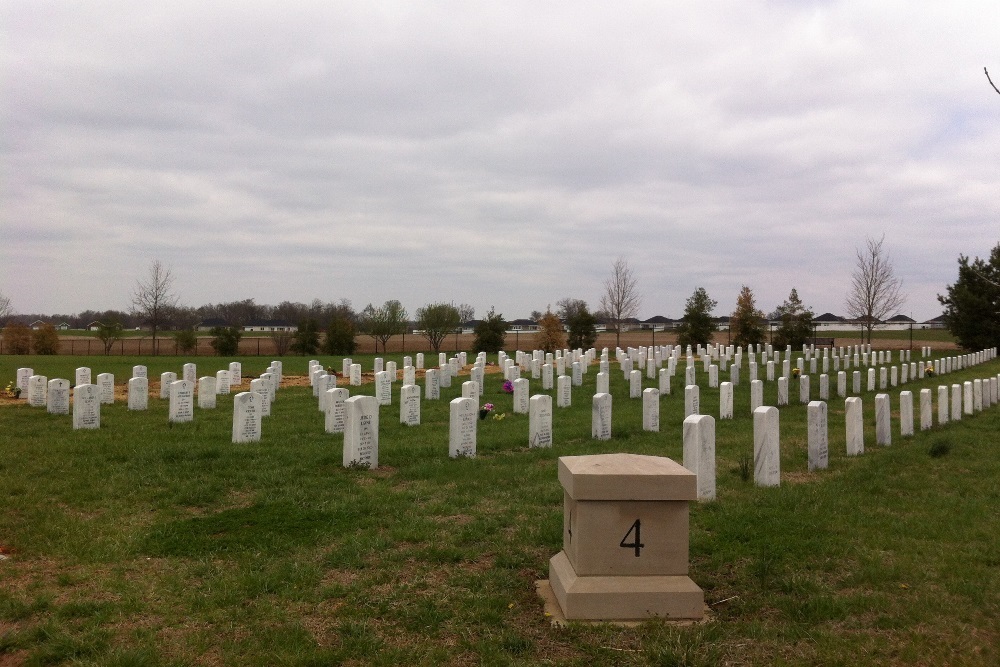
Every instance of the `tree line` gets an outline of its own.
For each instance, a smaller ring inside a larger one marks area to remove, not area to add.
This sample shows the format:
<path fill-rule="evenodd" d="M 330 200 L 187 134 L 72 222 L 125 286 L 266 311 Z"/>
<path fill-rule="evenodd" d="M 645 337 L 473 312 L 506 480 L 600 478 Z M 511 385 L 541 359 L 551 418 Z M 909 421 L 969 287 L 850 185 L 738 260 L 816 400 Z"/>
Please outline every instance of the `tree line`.
<path fill-rule="evenodd" d="M 154 340 L 165 329 L 170 329 L 180 352 L 192 351 L 197 345 L 196 325 L 213 319 L 223 323 L 211 330 L 213 348 L 221 355 L 235 355 L 246 324 L 275 320 L 296 326 L 296 331 L 269 331 L 278 354 L 353 354 L 357 335 L 369 335 L 384 352 L 392 337 L 409 333 L 424 337 L 433 351 L 439 351 L 446 337 L 476 317 L 471 305 L 436 302 L 418 308 L 412 317 L 397 299 L 355 311 L 349 299 L 327 302 L 315 298 L 310 304 L 286 301 L 274 306 L 256 303 L 253 299 L 204 305 L 196 308 L 182 306 L 173 288 L 173 274 L 158 261 L 152 262 L 147 275 L 136 281 L 128 311 L 86 311 L 74 316 L 54 316 L 49 318 L 83 327 L 99 321 L 97 334 L 107 354 L 128 328 L 148 326 Z M 637 316 L 641 300 L 638 280 L 626 259 L 619 257 L 614 263 L 595 312 L 582 299 L 566 297 L 531 316 L 537 327 L 531 345 L 549 351 L 568 347 L 587 349 L 595 344 L 599 323 L 615 333 L 617 345 L 625 322 Z M 958 280 L 939 297 L 947 326 L 964 349 L 979 349 L 1000 345 L 1000 243 L 985 260 L 959 256 Z M 855 266 L 845 302 L 848 316 L 862 322 L 869 343 L 877 323 L 897 312 L 906 299 L 883 238 L 868 238 L 856 251 Z M 811 337 L 813 310 L 805 305 L 793 286 L 786 300 L 766 315 L 757 305 L 752 288 L 742 284 L 729 325 L 731 342 L 739 346 L 764 343 L 769 321 L 780 323 L 771 340 L 775 345 L 799 347 Z M 687 300 L 676 330 L 679 345 L 707 345 L 719 327 L 713 312 L 719 303 L 699 286 Z M 8 323 L 3 332 L 4 349 L 11 353 L 55 354 L 59 337 L 51 323 L 33 331 L 23 324 L 27 318 L 46 319 L 32 314 Z M 475 326 L 475 350 L 493 353 L 503 349 L 509 322 L 492 308 Z M 0 323 L 13 316 L 10 299 L 0 293 Z"/>

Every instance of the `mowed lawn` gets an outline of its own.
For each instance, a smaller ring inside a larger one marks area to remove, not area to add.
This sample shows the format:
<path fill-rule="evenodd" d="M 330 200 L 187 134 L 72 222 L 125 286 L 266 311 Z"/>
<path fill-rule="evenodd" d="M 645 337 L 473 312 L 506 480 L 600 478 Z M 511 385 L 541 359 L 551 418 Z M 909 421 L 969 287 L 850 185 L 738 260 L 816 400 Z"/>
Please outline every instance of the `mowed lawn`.
<path fill-rule="evenodd" d="M 477 458 L 448 459 L 448 401 L 461 395 L 460 381 L 442 390 L 441 401 L 423 401 L 420 427 L 399 425 L 398 382 L 392 406 L 381 408 L 379 470 L 344 469 L 341 436 L 327 433 L 309 387 L 282 387 L 258 444 L 231 444 L 232 396 L 220 396 L 216 410 L 198 410 L 192 423 L 168 424 L 167 402 L 153 397 L 147 412 L 128 412 L 123 401 L 102 408 L 100 431 L 73 431 L 71 418 L 5 400 L 0 408 L 0 665 L 772 665 L 997 665 L 1000 657 L 1000 406 L 939 427 L 936 386 L 1000 374 L 998 361 L 892 389 L 893 441 L 887 448 L 874 445 L 874 393 L 864 393 L 865 454 L 846 457 L 842 398 L 829 400 L 830 468 L 807 472 L 805 406 L 799 404 L 797 382 L 789 387 L 793 405 L 781 408 L 781 488 L 759 489 L 752 482 L 753 433 L 745 359 L 732 420 L 717 421 L 718 500 L 691 507 L 691 578 L 705 590 L 709 621 L 685 627 L 652 620 L 632 628 L 605 624 L 552 627 L 533 583 L 547 577 L 548 559 L 561 549 L 563 495 L 556 474 L 558 456 L 626 451 L 682 459 L 683 362 L 671 395 L 661 397 L 661 432 L 642 432 L 641 400 L 632 400 L 617 364 L 612 363 L 613 438 L 602 443 L 590 439 L 591 404 L 597 367 L 591 366 L 569 409 L 554 409 L 552 449 L 528 449 L 528 415 L 514 415 L 498 374 L 487 375 L 485 396 L 506 417 L 479 422 Z M 147 363 L 151 380 L 167 369 L 180 373 L 184 358 L 0 356 L 1 389 L 22 365 L 50 378 L 71 378 L 77 365 L 115 374 L 118 386 L 127 382 L 132 364 Z M 910 438 L 899 437 L 898 391 L 934 388 L 935 427 L 920 433 Z M 702 412 L 718 416 L 718 394 L 698 365 Z M 245 382 L 264 371 L 268 358 L 242 358 Z M 199 376 L 226 368 L 230 359 L 199 357 Z M 285 376 L 305 375 L 307 358 L 284 357 Z M 776 383 L 765 384 L 765 405 L 776 403 Z M 339 371 L 341 358 L 316 357 Z M 375 395 L 372 383 L 350 393 Z M 371 355 L 355 358 L 370 372 Z M 531 394 L 541 393 L 541 381 L 532 380 Z"/>

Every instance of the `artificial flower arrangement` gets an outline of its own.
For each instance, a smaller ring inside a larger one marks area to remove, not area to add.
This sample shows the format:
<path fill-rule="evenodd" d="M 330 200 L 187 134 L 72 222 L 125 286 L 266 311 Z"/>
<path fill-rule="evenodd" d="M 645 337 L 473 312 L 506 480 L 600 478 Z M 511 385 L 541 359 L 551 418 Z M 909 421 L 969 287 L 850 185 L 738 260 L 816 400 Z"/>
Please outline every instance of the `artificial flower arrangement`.
<path fill-rule="evenodd" d="M 8 396 L 15 398 L 19 397 L 21 392 L 21 388 L 15 385 L 13 381 L 8 383 L 6 387 L 5 392 Z"/>
<path fill-rule="evenodd" d="M 503 391 L 506 393 L 513 393 L 514 389 L 513 383 L 509 380 L 505 380 L 503 384 Z"/>
<path fill-rule="evenodd" d="M 796 367 L 796 368 L 792 369 L 792 376 L 793 378 L 797 378 L 801 375 L 801 371 L 800 369 Z"/>
<path fill-rule="evenodd" d="M 928 364 L 925 369 L 925 376 L 930 377 L 934 377 L 935 373 L 933 364 Z"/>

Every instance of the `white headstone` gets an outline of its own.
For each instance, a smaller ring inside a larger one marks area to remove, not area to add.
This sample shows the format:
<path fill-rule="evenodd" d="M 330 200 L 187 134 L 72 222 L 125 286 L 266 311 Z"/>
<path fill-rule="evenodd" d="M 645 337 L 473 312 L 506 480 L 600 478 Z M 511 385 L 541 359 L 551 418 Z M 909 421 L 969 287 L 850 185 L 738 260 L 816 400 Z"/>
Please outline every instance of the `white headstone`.
<path fill-rule="evenodd" d="M 642 373 L 638 370 L 633 370 L 628 373 L 629 389 L 629 396 L 633 399 L 639 399 L 642 395 Z"/>
<path fill-rule="evenodd" d="M 440 382 L 439 371 L 436 369 L 428 369 L 425 373 L 425 390 L 424 394 L 426 400 L 438 400 L 440 397 Z"/>
<path fill-rule="evenodd" d="M 565 375 L 560 375 L 557 379 L 557 407 L 570 407 L 572 391 L 570 377 Z"/>
<path fill-rule="evenodd" d="M 848 456 L 854 456 L 863 454 L 864 450 L 864 429 L 862 405 L 862 401 L 860 397 L 848 397 L 845 401 L 846 452 Z"/>
<path fill-rule="evenodd" d="M 801 404 L 808 404 L 810 401 L 810 375 L 801 375 L 799 379 L 799 395 Z"/>
<path fill-rule="evenodd" d="M 658 374 L 659 380 L 659 391 L 661 395 L 671 395 L 671 381 L 670 379 L 671 375 L 668 369 L 660 369 Z"/>
<path fill-rule="evenodd" d="M 875 398 L 876 438 L 876 444 L 881 445 L 891 445 L 891 408 L 889 394 L 878 393 Z"/>
<path fill-rule="evenodd" d="M 100 398 L 98 386 L 92 384 L 76 385 L 73 391 L 73 429 L 100 429 Z"/>
<path fill-rule="evenodd" d="M 338 388 L 332 387 L 326 390 L 326 398 L 324 404 L 324 428 L 326 433 L 343 433 L 345 430 L 346 416 L 346 407 L 345 402 L 349 396 L 349 390 L 346 388 Z"/>
<path fill-rule="evenodd" d="M 642 402 L 643 410 L 642 414 L 643 424 L 643 430 L 651 432 L 659 432 L 660 411 L 659 392 L 656 388 L 648 388 L 642 391 Z"/>
<path fill-rule="evenodd" d="M 938 421 L 939 425 L 947 424 L 949 420 L 949 388 L 945 385 L 938 386 Z"/>
<path fill-rule="evenodd" d="M 375 373 L 375 384 L 376 398 L 379 405 L 391 405 L 392 387 L 391 380 L 387 371 L 383 370 Z"/>
<path fill-rule="evenodd" d="M 361 386 L 362 382 L 362 372 L 361 365 L 352 363 L 349 370 L 349 375 L 350 379 L 349 382 L 351 386 Z"/>
<path fill-rule="evenodd" d="M 420 410 L 421 390 L 419 385 L 411 384 L 401 386 L 400 395 L 400 422 L 407 426 L 416 426 L 420 424 L 421 411 Z"/>
<path fill-rule="evenodd" d="M 824 401 L 829 400 L 829 375 L 824 373 L 819 376 L 820 377 L 819 390 L 819 398 Z"/>
<path fill-rule="evenodd" d="M 109 373 L 102 373 L 97 376 L 96 386 L 98 386 L 100 398 L 102 404 L 114 404 L 114 375 Z"/>
<path fill-rule="evenodd" d="M 344 402 L 346 412 L 345 421 L 345 431 L 343 451 L 343 467 L 359 466 L 374 469 L 378 467 L 379 427 L 379 408 L 377 399 L 372 396 L 352 396 Z"/>
<path fill-rule="evenodd" d="M 552 397 L 544 394 L 530 397 L 529 418 L 529 447 L 551 447 L 553 443 L 552 424 Z"/>
<path fill-rule="evenodd" d="M 720 419 L 733 419 L 733 401 L 734 397 L 733 386 L 731 382 L 722 382 L 720 386 Z"/>
<path fill-rule="evenodd" d="M 763 381 L 759 380 L 753 380 L 750 384 L 751 393 L 750 394 L 750 404 L 751 414 L 753 414 L 757 408 L 763 406 Z"/>
<path fill-rule="evenodd" d="M 594 395 L 592 403 L 592 438 L 599 440 L 609 440 L 611 437 L 612 398 L 611 394 L 604 393 Z"/>
<path fill-rule="evenodd" d="M 229 365 L 229 378 L 230 388 L 234 387 L 238 387 L 242 385 L 242 371 L 241 362 L 231 362 Z"/>
<path fill-rule="evenodd" d="M 529 380 L 526 378 L 519 378 L 513 382 L 513 412 L 516 414 L 527 414 L 529 410 Z"/>
<path fill-rule="evenodd" d="M 928 388 L 920 389 L 920 426 L 921 430 L 929 430 L 933 425 L 932 390 Z"/>
<path fill-rule="evenodd" d="M 216 393 L 219 395 L 226 395 L 230 394 L 230 372 L 227 370 L 219 370 L 216 374 Z"/>
<path fill-rule="evenodd" d="M 911 391 L 902 391 L 900 394 L 900 433 L 902 437 L 912 436 L 914 433 L 913 396 Z"/>
<path fill-rule="evenodd" d="M 828 411 L 826 402 L 818 401 L 810 401 L 807 406 L 808 434 L 807 438 L 808 458 L 808 471 L 828 468 Z"/>
<path fill-rule="evenodd" d="M 476 456 L 477 436 L 478 408 L 476 402 L 469 398 L 455 398 L 450 403 L 449 442 L 449 454 L 451 458 Z"/>
<path fill-rule="evenodd" d="M 47 403 L 48 380 L 46 376 L 38 375 L 33 375 L 28 378 L 27 387 L 27 397 L 29 405 L 33 407 L 46 407 Z"/>
<path fill-rule="evenodd" d="M 263 417 L 270 416 L 270 409 L 271 405 L 270 398 L 270 387 L 268 381 L 261 378 L 257 378 L 250 381 L 250 391 L 259 394 L 261 398 L 259 402 L 259 414 Z"/>
<path fill-rule="evenodd" d="M 75 385 L 90 384 L 92 379 L 91 370 L 89 367 L 78 367 L 75 371 Z"/>
<path fill-rule="evenodd" d="M 132 369 L 132 377 L 137 377 L 148 378 L 148 368 L 144 365 L 135 365 Z"/>
<path fill-rule="evenodd" d="M 216 408 L 216 398 L 217 394 L 216 379 L 214 376 L 203 376 L 198 381 L 198 405 L 199 409 L 212 409 Z"/>
<path fill-rule="evenodd" d="M 53 379 L 48 382 L 47 403 L 47 412 L 53 414 L 68 415 L 70 402 L 70 382 L 65 379 L 58 379 Z"/>
<path fill-rule="evenodd" d="M 783 406 L 788 405 L 788 378 L 784 376 L 778 378 L 777 385 L 777 406 Z"/>
<path fill-rule="evenodd" d="M 177 381 L 177 375 L 173 372 L 165 372 L 160 374 L 160 398 L 165 399 L 169 398 L 170 392 L 170 386 L 172 382 Z"/>
<path fill-rule="evenodd" d="M 689 385 L 685 387 L 685 418 L 692 415 L 700 414 L 700 391 L 698 385 Z"/>
<path fill-rule="evenodd" d="M 753 417 L 754 425 L 754 478 L 756 486 L 769 487 L 780 486 L 779 414 L 776 407 L 763 406 L 755 410 Z"/>
<path fill-rule="evenodd" d="M 233 410 L 232 443 L 255 442 L 261 440 L 262 420 L 261 403 L 263 399 L 262 395 L 256 392 L 239 392 L 234 397 Z"/>
<path fill-rule="evenodd" d="M 186 380 L 178 380 L 171 383 L 169 387 L 169 404 L 168 421 L 175 423 L 189 422 L 193 420 L 194 396 L 194 382 Z"/>
<path fill-rule="evenodd" d="M 128 383 L 128 410 L 140 411 L 148 409 L 148 379 L 144 376 L 137 376 L 130 379 Z"/>
<path fill-rule="evenodd" d="M 697 476 L 696 484 L 698 500 L 709 501 L 716 499 L 715 453 L 715 420 L 709 415 L 693 415 L 686 418 L 683 423 L 683 466 Z"/>

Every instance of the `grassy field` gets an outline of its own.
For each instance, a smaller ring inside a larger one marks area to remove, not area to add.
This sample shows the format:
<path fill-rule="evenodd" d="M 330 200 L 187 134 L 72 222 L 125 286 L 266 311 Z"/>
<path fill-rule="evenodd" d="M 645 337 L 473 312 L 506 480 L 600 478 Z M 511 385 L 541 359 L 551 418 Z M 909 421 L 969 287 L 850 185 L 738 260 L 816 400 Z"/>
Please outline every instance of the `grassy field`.
<path fill-rule="evenodd" d="M 614 333 L 600 332 L 595 345 L 597 349 L 608 347 L 614 350 L 617 344 L 623 348 L 677 343 L 677 335 L 672 331 L 630 330 L 617 337 Z M 85 356 L 102 354 L 104 348 L 96 332 L 74 330 L 60 334 L 59 354 Z M 122 340 L 113 343 L 109 356 L 151 355 L 153 344 L 148 331 L 124 331 Z M 202 333 L 197 340 L 197 346 L 192 356 L 180 352 L 172 332 L 160 333 L 156 344 L 161 356 L 173 357 L 182 356 L 211 357 L 216 353 L 211 346 L 212 336 Z M 931 345 L 938 349 L 956 349 L 954 337 L 945 329 L 914 329 L 912 333 L 912 346 L 917 349 L 924 345 Z M 276 348 L 269 333 L 243 333 L 239 349 L 241 354 L 257 356 L 274 356 Z M 393 355 L 414 354 L 428 349 L 428 339 L 411 333 L 404 336 L 393 336 L 388 343 L 388 352 Z M 909 331 L 876 331 L 872 334 L 881 349 L 909 349 L 911 343 Z M 449 335 L 442 344 L 443 351 L 454 353 L 461 349 L 467 350 L 475 347 L 475 336 L 471 334 Z M 818 338 L 834 337 L 839 347 L 861 343 L 859 329 L 841 331 L 817 331 Z M 507 334 L 506 343 L 517 349 L 531 349 L 534 333 L 525 332 L 518 334 Z M 376 354 L 374 339 L 366 335 L 356 335 L 355 340 L 357 355 Z M 721 330 L 714 335 L 714 343 L 729 344 L 729 333 Z M 5 352 L 3 342 L 0 338 L 0 357 Z"/>
<path fill-rule="evenodd" d="M 902 439 L 895 421 L 892 447 L 874 445 L 874 395 L 864 394 L 866 453 L 845 457 L 843 400 L 830 400 L 830 469 L 807 473 L 805 406 L 781 407 L 782 487 L 759 490 L 743 472 L 753 448 L 746 366 L 736 393 L 736 419 L 717 422 L 718 501 L 691 508 L 691 576 L 705 591 L 711 621 L 686 627 L 652 621 L 630 628 L 601 624 L 552 628 L 532 583 L 547 576 L 548 559 L 562 548 L 562 491 L 555 474 L 558 456 L 622 451 L 681 459 L 682 390 L 661 398 L 661 433 L 641 431 L 641 407 L 612 365 L 613 440 L 598 443 L 590 439 L 590 403 L 597 368 L 593 366 L 567 409 L 554 409 L 554 448 L 527 449 L 528 416 L 514 415 L 498 375 L 488 375 L 485 396 L 507 417 L 480 422 L 476 459 L 447 459 L 448 400 L 461 394 L 459 381 L 423 407 L 422 426 L 407 428 L 398 424 L 398 392 L 381 414 L 379 470 L 347 470 L 341 466 L 342 436 L 324 434 L 322 417 L 308 388 L 282 388 L 259 444 L 230 443 L 232 396 L 185 424 L 168 425 L 166 402 L 151 398 L 149 412 L 128 412 L 122 403 L 103 407 L 100 431 L 72 431 L 70 418 L 21 404 L 0 404 L 0 554 L 0 665 L 11 665 L 768 665 L 994 665 L 1000 663 L 1000 531 L 995 518 L 1000 498 L 1000 407 Z M 73 378 L 73 368 L 84 364 L 126 383 L 134 363 L 148 364 L 150 377 L 182 366 L 178 358 L 1 356 L 1 386 L 24 364 L 49 377 Z M 911 391 L 1000 373 L 996 362 L 907 385 Z M 718 415 L 718 393 L 699 372 L 704 413 Z M 231 360 L 200 358 L 199 375 L 213 374 Z M 305 358 L 284 358 L 285 375 L 305 374 Z M 243 358 L 245 378 L 264 371 L 265 359 Z M 767 383 L 764 403 L 775 404 L 776 384 Z M 319 357 L 326 365 L 340 368 L 340 358 Z M 351 393 L 375 394 L 370 383 Z"/>

